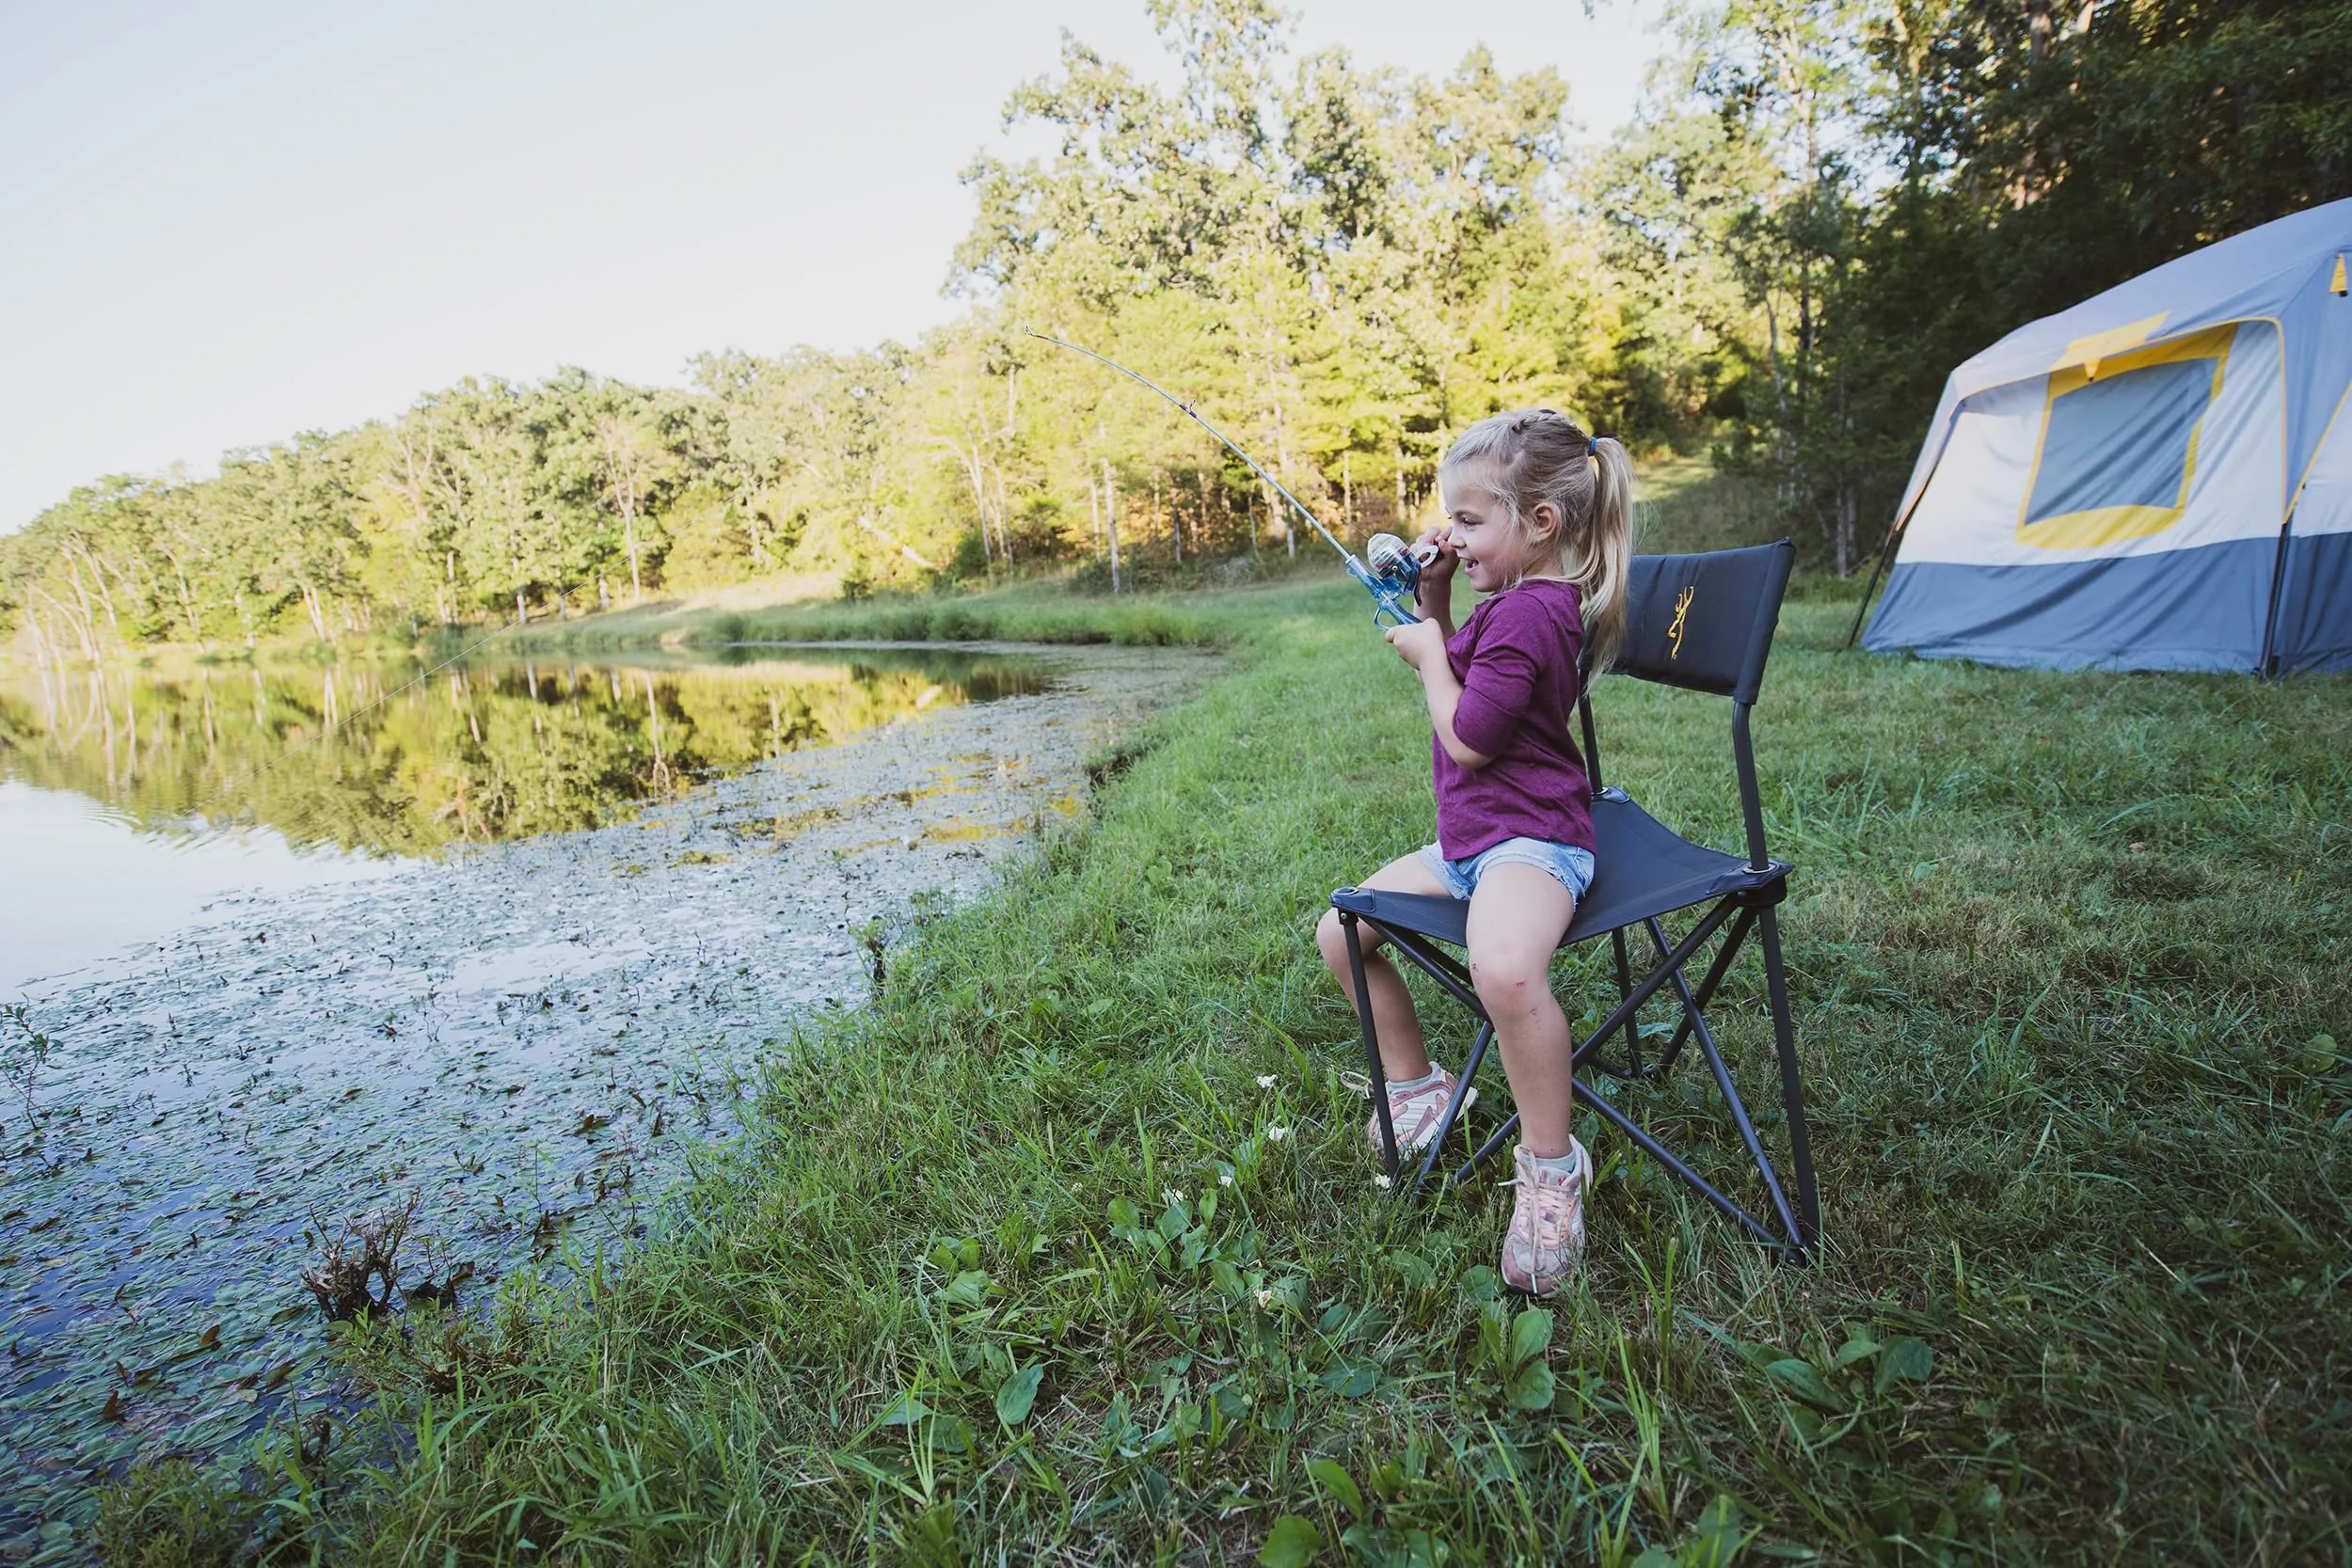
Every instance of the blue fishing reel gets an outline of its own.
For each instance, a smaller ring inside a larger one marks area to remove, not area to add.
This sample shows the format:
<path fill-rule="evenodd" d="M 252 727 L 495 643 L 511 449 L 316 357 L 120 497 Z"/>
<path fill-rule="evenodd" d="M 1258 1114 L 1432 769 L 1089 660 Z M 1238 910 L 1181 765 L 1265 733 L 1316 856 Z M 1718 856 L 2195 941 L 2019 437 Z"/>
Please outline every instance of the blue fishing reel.
<path fill-rule="evenodd" d="M 1351 572 L 1372 594 L 1375 602 L 1375 622 L 1381 626 L 1413 624 L 1421 618 L 1406 607 L 1415 599 L 1422 569 L 1437 559 L 1437 547 L 1431 545 L 1410 546 L 1394 534 L 1383 533 L 1373 536 L 1364 547 L 1366 563 L 1359 569 L 1353 556 L 1348 562 Z"/>

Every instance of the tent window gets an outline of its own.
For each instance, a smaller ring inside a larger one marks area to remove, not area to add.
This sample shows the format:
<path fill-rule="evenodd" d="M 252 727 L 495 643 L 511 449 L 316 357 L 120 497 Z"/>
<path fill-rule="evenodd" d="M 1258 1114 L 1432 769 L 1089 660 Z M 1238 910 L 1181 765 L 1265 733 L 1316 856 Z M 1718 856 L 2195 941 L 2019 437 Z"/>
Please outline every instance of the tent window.
<path fill-rule="evenodd" d="M 2196 468 L 2199 433 L 2205 413 L 2219 391 L 2232 328 L 2225 327 L 2085 366 L 2054 372 L 2050 376 L 2041 442 L 2016 535 L 2022 543 L 2054 548 L 2090 547 L 2158 532 L 2181 520 Z"/>

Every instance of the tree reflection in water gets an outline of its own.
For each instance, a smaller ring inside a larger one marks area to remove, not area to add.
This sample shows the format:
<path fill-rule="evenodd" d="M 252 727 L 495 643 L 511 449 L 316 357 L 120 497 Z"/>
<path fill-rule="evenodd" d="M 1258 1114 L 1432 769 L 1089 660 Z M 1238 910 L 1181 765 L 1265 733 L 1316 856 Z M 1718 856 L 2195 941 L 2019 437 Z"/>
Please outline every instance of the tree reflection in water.
<path fill-rule="evenodd" d="M 660 652 L 604 661 L 497 658 L 470 661 L 421 679 L 413 660 L 282 667 L 199 666 L 169 675 L 144 669 L 0 677 L 0 777 L 94 797 L 142 829 L 200 832 L 208 825 L 262 823 L 295 844 L 400 854 L 586 828 L 717 776 L 935 707 L 1043 690 L 1050 678 L 1042 663 L 1021 656 L 914 648 L 736 648 L 716 661 Z"/>

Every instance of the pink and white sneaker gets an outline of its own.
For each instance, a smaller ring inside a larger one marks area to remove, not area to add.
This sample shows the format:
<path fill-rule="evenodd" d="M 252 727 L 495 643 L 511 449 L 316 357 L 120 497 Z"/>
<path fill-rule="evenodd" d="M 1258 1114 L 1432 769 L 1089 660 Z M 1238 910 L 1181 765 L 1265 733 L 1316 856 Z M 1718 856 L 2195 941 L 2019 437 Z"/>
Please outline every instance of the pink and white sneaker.
<path fill-rule="evenodd" d="M 1590 1153 L 1578 1140 L 1571 1138 L 1572 1164 L 1566 1170 L 1539 1165 L 1522 1146 L 1514 1149 L 1517 1195 L 1514 1213 L 1502 1250 L 1501 1272 L 1508 1287 L 1540 1298 L 1553 1294 L 1580 1266 L 1585 1241 L 1584 1201 L 1594 1177 Z"/>
<path fill-rule="evenodd" d="M 1430 1081 L 1407 1091 L 1390 1085 L 1387 1089 L 1391 1118 L 1399 1152 L 1425 1150 L 1436 1139 L 1446 1105 L 1457 1085 L 1455 1076 L 1440 1068 Z M 1386 1155 L 1377 1111 L 1368 1120 L 1367 1139 L 1375 1155 Z M 1472 1086 L 1465 1098 L 1462 1110 L 1465 1114 L 1477 1101 L 1478 1090 Z"/>

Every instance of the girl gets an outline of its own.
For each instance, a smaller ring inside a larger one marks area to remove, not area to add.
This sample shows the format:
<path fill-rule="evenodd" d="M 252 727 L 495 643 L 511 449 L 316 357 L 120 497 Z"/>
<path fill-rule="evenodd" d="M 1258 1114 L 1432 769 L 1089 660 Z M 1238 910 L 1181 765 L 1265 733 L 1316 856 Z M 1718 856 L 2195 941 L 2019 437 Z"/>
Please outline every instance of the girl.
<path fill-rule="evenodd" d="M 1473 425 L 1450 447 L 1438 473 L 1448 525 L 1422 536 L 1438 553 L 1421 577 L 1418 623 L 1390 629 L 1389 641 L 1421 678 L 1432 724 L 1438 841 L 1380 869 L 1361 886 L 1468 899 L 1467 956 L 1477 995 L 1490 1016 L 1522 1125 L 1515 1156 L 1517 1202 L 1502 1251 L 1502 1274 L 1514 1289 L 1548 1296 L 1577 1268 L 1584 1240 L 1583 1204 L 1593 1175 L 1589 1153 L 1571 1133 L 1572 1035 L 1549 983 L 1550 958 L 1594 874 L 1590 782 L 1571 731 L 1580 654 L 1589 648 L 1591 669 L 1606 669 L 1621 637 L 1630 549 L 1631 468 L 1621 443 L 1586 433 L 1550 408 L 1502 413 Z M 1359 927 L 1394 1132 L 1400 1148 L 1426 1148 L 1455 1085 L 1454 1075 L 1430 1064 L 1411 997 L 1370 929 Z M 1317 928 L 1324 959 L 1352 999 L 1345 942 L 1335 911 Z M 1451 607 L 1457 566 L 1485 597 L 1457 633 Z M 1376 1113 L 1368 1132 L 1376 1151 L 1381 1146 Z"/>

